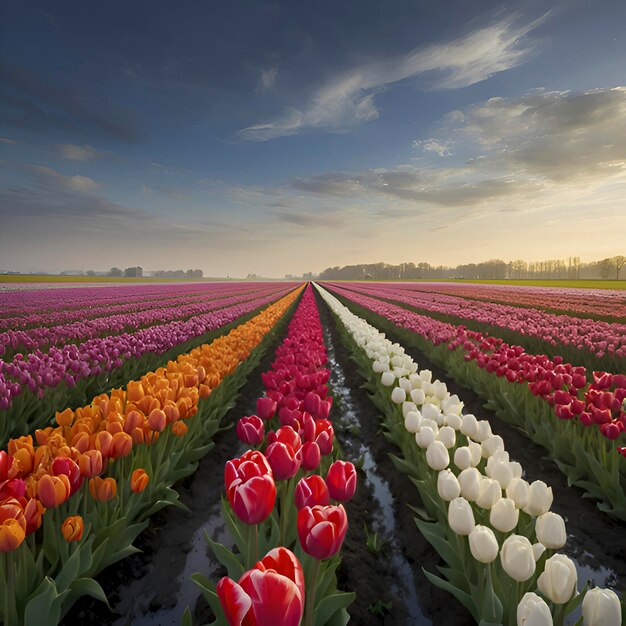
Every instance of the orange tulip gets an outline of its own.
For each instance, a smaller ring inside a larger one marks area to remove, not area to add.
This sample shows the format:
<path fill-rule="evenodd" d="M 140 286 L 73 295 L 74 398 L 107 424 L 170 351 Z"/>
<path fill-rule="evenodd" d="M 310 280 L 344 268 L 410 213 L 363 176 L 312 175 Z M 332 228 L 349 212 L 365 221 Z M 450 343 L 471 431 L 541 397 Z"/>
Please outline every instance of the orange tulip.
<path fill-rule="evenodd" d="M 162 432 L 165 428 L 167 424 L 167 419 L 166 415 L 164 411 L 160 409 L 155 409 L 150 412 L 148 419 L 148 424 L 151 429 L 158 432 Z"/>
<path fill-rule="evenodd" d="M 56 421 L 59 426 L 70 426 L 74 419 L 74 413 L 71 408 L 67 408 L 61 412 L 56 412 Z"/>
<path fill-rule="evenodd" d="M 131 436 L 124 432 L 118 432 L 113 435 L 111 444 L 110 453 L 111 458 L 116 459 L 125 457 L 131 452 L 133 444 L 133 440 Z"/>
<path fill-rule="evenodd" d="M 100 450 L 102 454 L 103 458 L 108 458 L 110 455 L 112 436 L 109 432 L 105 431 L 101 431 L 96 434 L 95 445 L 96 449 Z"/>
<path fill-rule="evenodd" d="M 0 552 L 9 552 L 18 548 L 25 539 L 25 529 L 20 524 L 17 519 L 10 518 L 0 523 Z"/>
<path fill-rule="evenodd" d="M 136 403 L 144 397 L 145 393 L 141 382 L 135 381 L 130 381 L 127 385 L 127 401 L 131 402 Z"/>
<path fill-rule="evenodd" d="M 39 499 L 46 508 L 52 508 L 58 506 L 64 502 L 69 498 L 71 490 L 70 482 L 68 476 L 64 474 L 53 476 L 45 473 L 40 479 L 38 485 L 38 495 Z"/>
<path fill-rule="evenodd" d="M 145 416 L 137 410 L 131 410 L 126 416 L 124 422 L 124 431 L 129 434 L 131 434 L 135 428 L 141 427 L 145 419 Z"/>
<path fill-rule="evenodd" d="M 30 498 L 27 502 L 24 497 L 21 502 L 26 503 L 24 507 L 24 515 L 26 522 L 25 534 L 28 535 L 39 529 L 42 523 L 42 517 L 45 509 L 41 502 L 36 498 Z"/>
<path fill-rule="evenodd" d="M 110 477 L 103 479 L 99 476 L 89 479 L 89 490 L 91 495 L 94 500 L 98 501 L 107 502 L 116 496 L 117 486 L 115 479 Z"/>
<path fill-rule="evenodd" d="M 149 476 L 144 469 L 137 469 L 132 473 L 130 485 L 131 489 L 134 493 L 141 493 L 145 489 L 148 484 L 149 480 Z"/>
<path fill-rule="evenodd" d="M 78 457 L 78 462 L 81 473 L 84 477 L 91 478 L 101 473 L 103 468 L 103 458 L 100 450 L 87 450 Z"/>
<path fill-rule="evenodd" d="M 177 421 L 172 424 L 171 430 L 172 434 L 179 437 L 184 436 L 188 432 L 188 428 L 184 421 Z"/>
<path fill-rule="evenodd" d="M 82 538 L 84 529 L 84 523 L 82 517 L 78 515 L 70 516 L 62 523 L 61 531 L 63 536 L 68 543 L 71 542 L 78 541 Z"/>

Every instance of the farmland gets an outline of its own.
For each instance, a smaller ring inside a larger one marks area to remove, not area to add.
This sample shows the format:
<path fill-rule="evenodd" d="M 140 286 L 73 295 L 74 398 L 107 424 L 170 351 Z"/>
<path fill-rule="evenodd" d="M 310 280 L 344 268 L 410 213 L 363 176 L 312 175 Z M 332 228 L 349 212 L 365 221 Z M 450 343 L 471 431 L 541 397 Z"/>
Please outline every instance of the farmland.
<path fill-rule="evenodd" d="M 0 609 L 6 626 L 89 623 L 177 624 L 248 623 L 315 626 L 347 624 L 558 624 L 617 625 L 623 622 L 626 587 L 626 298 L 622 281 L 528 284 L 481 282 L 156 282 L 148 284 L 17 284 L 0 293 Z"/>

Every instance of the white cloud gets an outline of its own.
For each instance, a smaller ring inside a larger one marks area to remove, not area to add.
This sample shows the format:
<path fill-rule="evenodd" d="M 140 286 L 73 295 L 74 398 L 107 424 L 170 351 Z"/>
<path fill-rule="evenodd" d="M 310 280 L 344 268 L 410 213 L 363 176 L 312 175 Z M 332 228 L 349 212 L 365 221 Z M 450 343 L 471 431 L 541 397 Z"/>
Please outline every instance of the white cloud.
<path fill-rule="evenodd" d="M 267 69 L 262 69 L 260 79 L 259 77 L 258 89 L 262 94 L 272 88 L 276 80 L 278 68 L 276 67 L 272 67 Z"/>
<path fill-rule="evenodd" d="M 423 140 L 417 140 L 413 142 L 413 147 L 421 149 L 426 152 L 433 152 L 437 154 L 441 157 L 454 155 L 454 153 L 451 149 L 453 142 L 451 141 L 440 141 L 433 138 Z"/>
<path fill-rule="evenodd" d="M 79 175 L 75 175 L 73 176 L 67 177 L 67 181 L 68 185 L 72 190 L 82 192 L 89 192 L 99 188 L 101 186 L 95 181 L 90 177 Z"/>
<path fill-rule="evenodd" d="M 92 160 L 98 157 L 99 151 L 92 147 L 87 145 L 80 146 L 71 144 L 58 144 L 57 147 L 62 156 L 68 160 L 83 161 L 87 161 Z"/>
<path fill-rule="evenodd" d="M 312 94 L 309 105 L 301 109 L 291 108 L 281 117 L 269 122 L 256 124 L 238 131 L 236 136 L 243 141 L 263 141 L 283 136 L 293 135 L 312 128 L 338 130 L 376 119 L 379 113 L 374 101 L 376 94 L 386 87 L 404 80 L 427 74 L 435 74 L 430 86 L 437 89 L 450 89 L 468 86 L 484 80 L 494 74 L 520 65 L 529 58 L 535 47 L 534 42 L 527 37 L 546 18 L 547 14 L 541 18 L 517 27 L 513 18 L 509 18 L 472 32 L 453 41 L 417 48 L 400 57 L 365 64 L 339 74 L 328 81 Z"/>

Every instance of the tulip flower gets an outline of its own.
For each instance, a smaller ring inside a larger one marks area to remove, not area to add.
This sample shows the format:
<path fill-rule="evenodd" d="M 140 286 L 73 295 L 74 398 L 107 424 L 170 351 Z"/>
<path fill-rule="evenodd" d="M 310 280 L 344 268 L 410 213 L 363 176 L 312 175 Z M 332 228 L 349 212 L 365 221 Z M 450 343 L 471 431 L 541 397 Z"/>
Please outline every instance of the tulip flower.
<path fill-rule="evenodd" d="M 265 396 L 257 399 L 256 403 L 257 409 L 257 416 L 261 418 L 263 421 L 267 421 L 273 417 L 276 413 L 277 405 L 276 401 L 269 397 Z"/>
<path fill-rule="evenodd" d="M 528 504 L 529 485 L 523 478 L 513 478 L 506 488 L 506 493 L 507 497 L 513 500 L 518 509 L 524 509 Z"/>
<path fill-rule="evenodd" d="M 334 500 L 341 502 L 346 502 L 353 497 L 356 489 L 357 478 L 356 469 L 352 463 L 338 460 L 331 465 L 326 476 L 326 482 L 329 491 L 330 497 Z"/>
<path fill-rule="evenodd" d="M 26 503 L 24 507 L 24 517 L 26 521 L 26 534 L 27 536 L 39 529 L 42 523 L 42 517 L 45 509 L 40 501 L 36 498 L 30 498 Z M 23 503 L 26 500 L 22 500 Z"/>
<path fill-rule="evenodd" d="M 436 435 L 433 429 L 429 426 L 422 424 L 419 430 L 415 435 L 415 440 L 419 447 L 423 449 L 427 449 L 435 440 Z"/>
<path fill-rule="evenodd" d="M 238 518 L 246 524 L 255 525 L 266 519 L 274 508 L 276 497 L 276 487 L 273 477 L 272 470 L 266 458 L 261 452 L 250 450 L 239 458 L 228 461 L 225 466 L 225 482 L 227 497 L 232 508 Z"/>
<path fill-rule="evenodd" d="M 481 478 L 479 485 L 479 490 L 476 502 L 481 508 L 490 509 L 493 507 L 502 496 L 502 490 L 498 482 L 489 478 Z"/>
<path fill-rule="evenodd" d="M 167 425 L 167 417 L 164 411 L 160 409 L 154 408 L 150 413 L 148 417 L 148 425 L 150 429 L 156 432 L 162 432 Z"/>
<path fill-rule="evenodd" d="M 52 508 L 58 506 L 64 502 L 69 498 L 71 490 L 71 485 L 68 476 L 64 474 L 57 476 L 53 476 L 45 473 L 39 480 L 38 485 L 38 497 L 45 508 Z"/>
<path fill-rule="evenodd" d="M 63 536 L 68 543 L 78 541 L 82 538 L 84 530 L 84 523 L 82 517 L 78 515 L 70 516 L 62 523 L 61 531 Z"/>
<path fill-rule="evenodd" d="M 563 519 L 560 515 L 553 512 L 547 512 L 536 518 L 535 525 L 535 530 L 538 541 L 547 548 L 552 549 L 560 549 L 565 545 L 567 538 L 565 524 Z"/>
<path fill-rule="evenodd" d="M 450 501 L 448 509 L 448 523 L 450 527 L 457 535 L 466 536 L 472 532 L 475 526 L 475 521 L 473 511 L 469 502 L 464 497 L 458 497 Z"/>
<path fill-rule="evenodd" d="M 404 422 L 405 427 L 407 431 L 413 434 L 417 433 L 420 429 L 420 425 L 422 417 L 420 413 L 416 410 L 407 412 Z"/>
<path fill-rule="evenodd" d="M 116 496 L 117 488 L 117 484 L 115 479 L 111 477 L 103 478 L 97 476 L 90 479 L 88 484 L 90 493 L 93 499 L 97 501 L 108 502 Z"/>
<path fill-rule="evenodd" d="M 334 434 L 334 430 L 331 422 L 326 419 L 320 419 L 315 421 L 315 441 L 319 446 L 322 456 L 326 456 L 332 451 Z"/>
<path fill-rule="evenodd" d="M 147 486 L 149 482 L 149 477 L 145 470 L 140 468 L 133 471 L 131 478 L 130 485 L 131 489 L 134 493 L 138 494 L 144 491 Z"/>
<path fill-rule="evenodd" d="M 253 625 L 260 626 L 274 626 L 278 624 L 289 626 L 299 626 L 303 615 L 305 600 L 304 577 L 301 566 L 294 554 L 284 547 L 278 547 L 271 551 L 250 570 L 244 573 L 237 583 L 227 577 L 221 578 L 216 587 L 216 591 L 229 626 Z"/>
<path fill-rule="evenodd" d="M 171 431 L 174 436 L 180 437 L 184 436 L 188 431 L 188 427 L 184 421 L 175 421 L 171 427 Z"/>
<path fill-rule="evenodd" d="M 0 552 L 9 552 L 18 548 L 24 540 L 26 535 L 26 520 L 24 516 L 23 508 L 18 500 L 14 498 L 9 498 L 0 504 Z"/>
<path fill-rule="evenodd" d="M 459 497 L 460 493 L 460 486 L 458 480 L 454 474 L 450 469 L 445 469 L 439 472 L 437 480 L 437 490 L 440 497 L 445 501 L 449 502 Z"/>
<path fill-rule="evenodd" d="M 440 428 L 436 436 L 436 440 L 440 441 L 449 449 L 454 447 L 456 442 L 456 432 L 452 427 L 448 426 L 444 426 Z"/>
<path fill-rule="evenodd" d="M 474 558 L 482 563 L 488 564 L 496 559 L 499 550 L 496 538 L 492 530 L 486 526 L 476 525 L 469 535 L 469 542 L 471 554 Z"/>
<path fill-rule="evenodd" d="M 297 528 L 300 544 L 305 552 L 316 559 L 321 560 L 327 559 L 335 555 L 340 549 L 346 534 L 348 525 L 347 516 L 343 505 L 333 506 L 324 506 L 304 507 L 298 511 Z"/>
<path fill-rule="evenodd" d="M 406 399 L 406 391 L 398 386 L 393 389 L 391 396 L 391 400 L 396 404 L 402 404 Z"/>
<path fill-rule="evenodd" d="M 78 463 L 81 473 L 84 477 L 91 478 L 101 473 L 103 468 L 103 459 L 100 451 L 91 449 L 86 451 L 78 457 Z"/>
<path fill-rule="evenodd" d="M 396 380 L 396 376 L 392 372 L 388 371 L 383 371 L 381 377 L 381 384 L 384 386 L 390 387 L 390 386 L 394 385 Z"/>
<path fill-rule="evenodd" d="M 503 569 L 510 577 L 518 582 L 523 582 L 531 578 L 535 571 L 535 561 L 533 548 L 529 541 L 526 537 L 518 535 L 510 535 L 503 543 L 500 553 L 500 557 Z"/>
<path fill-rule="evenodd" d="M 547 486 L 545 482 L 537 480 L 530 484 L 528 495 L 528 502 L 524 510 L 528 514 L 535 516 L 541 515 L 549 510 L 552 504 L 553 499 L 552 488 Z"/>
<path fill-rule="evenodd" d="M 585 626 L 620 626 L 622 623 L 621 607 L 619 598 L 613 590 L 597 588 L 598 587 L 588 590 L 582 602 L 582 609 L 583 619 Z"/>
<path fill-rule="evenodd" d="M 308 441 L 302 445 L 301 451 L 302 455 L 302 463 L 301 467 L 308 471 L 313 471 L 319 466 L 321 459 L 321 453 L 318 444 L 314 441 Z"/>
<path fill-rule="evenodd" d="M 306 506 L 313 507 L 317 505 L 324 506 L 330 504 L 330 496 L 327 484 L 321 476 L 315 474 L 310 476 L 302 478 L 296 486 L 294 494 L 295 504 L 298 510 Z"/>
<path fill-rule="evenodd" d="M 490 524 L 497 530 L 501 532 L 507 533 L 513 530 L 517 525 L 519 517 L 519 510 L 517 509 L 513 500 L 509 498 L 500 498 L 490 510 Z"/>
<path fill-rule="evenodd" d="M 537 583 L 539 590 L 550 600 L 556 604 L 563 604 L 569 601 L 576 592 L 577 575 L 574 563 L 566 556 L 559 554 L 555 554 L 545 562 L 544 570 L 538 578 Z"/>
<path fill-rule="evenodd" d="M 6 451 L 2 450 L 0 453 L 0 482 L 7 480 L 9 471 L 13 463 L 13 459 Z"/>
<path fill-rule="evenodd" d="M 454 464 L 461 470 L 468 469 L 471 465 L 471 455 L 470 448 L 466 446 L 463 446 L 456 449 L 454 453 Z"/>
<path fill-rule="evenodd" d="M 429 466 L 430 467 L 435 470 L 441 470 L 446 468 L 449 464 L 449 454 L 447 449 L 441 441 L 433 441 L 428 447 L 426 451 L 426 460 Z"/>
<path fill-rule="evenodd" d="M 70 458 L 62 457 L 57 457 L 53 462 L 51 466 L 52 474 L 56 476 L 63 475 L 68 477 L 70 484 L 70 495 L 72 495 L 79 489 L 83 482 L 84 478 L 77 463 Z"/>
<path fill-rule="evenodd" d="M 252 446 L 256 446 L 263 442 L 265 435 L 264 423 L 262 419 L 255 415 L 241 417 L 237 423 L 237 435 L 240 441 Z"/>
<path fill-rule="evenodd" d="M 553 621 L 549 606 L 540 596 L 532 592 L 527 592 L 522 598 L 518 605 L 517 612 L 517 626 L 553 626 Z"/>
<path fill-rule="evenodd" d="M 461 495 L 466 499 L 470 501 L 475 501 L 480 493 L 480 488 L 482 477 L 479 471 L 475 467 L 471 467 L 460 472 L 458 479 L 461 489 Z"/>

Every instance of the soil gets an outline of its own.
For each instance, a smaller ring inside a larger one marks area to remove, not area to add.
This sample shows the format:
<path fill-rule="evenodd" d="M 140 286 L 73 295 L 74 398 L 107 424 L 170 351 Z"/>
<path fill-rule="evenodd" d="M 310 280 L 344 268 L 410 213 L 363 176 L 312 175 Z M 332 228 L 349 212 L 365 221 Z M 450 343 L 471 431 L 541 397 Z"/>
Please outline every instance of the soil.
<path fill-rule="evenodd" d="M 361 387 L 364 381 L 357 372 L 346 346 L 339 340 L 328 306 L 317 295 L 331 369 L 331 393 L 335 399 L 331 415 L 344 459 L 363 463 L 356 495 L 346 506 L 350 525 L 342 551 L 342 563 L 337 572 L 339 590 L 356 591 L 356 602 L 349 607 L 350 625 L 408 625 L 463 626 L 475 623 L 466 609 L 450 595 L 428 583 L 421 568 L 436 573 L 440 558 L 418 531 L 408 505 L 420 506 L 419 494 L 408 478 L 394 467 L 388 454 L 397 452 L 379 431 L 380 415 Z M 197 472 L 175 486 L 189 512 L 170 507 L 156 514 L 135 544 L 142 551 L 106 569 L 97 578 L 108 597 L 111 611 L 102 603 L 86 597 L 80 599 L 60 624 L 67 626 L 82 624 L 114 625 L 158 625 L 179 624 L 186 605 L 190 607 L 196 625 L 210 622 L 213 614 L 189 576 L 199 570 L 215 581 L 224 573 L 209 554 L 204 537 L 205 526 L 213 538 L 226 544 L 229 540 L 218 508 L 223 490 L 223 463 L 243 451 L 232 427 L 217 434 L 214 447 L 200 463 Z M 503 436 L 512 458 L 521 462 L 529 480 L 542 479 L 552 486 L 554 493 L 553 509 L 565 517 L 570 537 L 565 551 L 576 559 L 580 568 L 601 585 L 624 590 L 626 578 L 626 547 L 623 540 L 624 526 L 608 519 L 577 489 L 568 486 L 565 479 L 550 461 L 544 458 L 545 452 L 481 406 L 483 402 L 469 390 L 459 387 L 419 352 L 407 350 L 422 368 L 427 368 L 463 399 L 466 411 L 490 420 L 494 432 Z M 285 335 L 279 336 L 241 390 L 234 408 L 225 417 L 222 424 L 233 426 L 241 416 L 255 412 L 256 399 L 264 393 L 260 373 L 270 368 L 275 350 Z M 368 549 L 368 537 L 387 542 Z"/>

